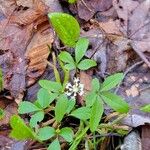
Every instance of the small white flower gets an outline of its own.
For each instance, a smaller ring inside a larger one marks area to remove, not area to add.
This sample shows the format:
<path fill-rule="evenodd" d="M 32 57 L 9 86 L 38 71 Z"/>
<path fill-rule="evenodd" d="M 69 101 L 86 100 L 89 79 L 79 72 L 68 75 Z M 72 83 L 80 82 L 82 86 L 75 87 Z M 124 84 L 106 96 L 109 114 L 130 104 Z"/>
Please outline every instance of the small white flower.
<path fill-rule="evenodd" d="M 84 93 L 84 85 L 80 83 L 80 82 L 79 78 L 74 78 L 73 82 L 73 86 L 71 83 L 67 83 L 66 88 L 66 92 L 65 93 L 66 95 L 71 97 L 73 100 L 77 95 L 78 93 L 81 97 Z"/>

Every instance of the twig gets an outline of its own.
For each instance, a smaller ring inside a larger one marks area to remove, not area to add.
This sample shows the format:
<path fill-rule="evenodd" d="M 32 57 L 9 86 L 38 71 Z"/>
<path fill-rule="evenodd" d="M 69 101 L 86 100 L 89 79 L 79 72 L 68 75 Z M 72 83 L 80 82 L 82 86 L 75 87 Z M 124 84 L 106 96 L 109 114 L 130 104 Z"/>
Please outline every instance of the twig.
<path fill-rule="evenodd" d="M 43 123 L 42 122 L 42 127 L 52 124 L 55 120 L 55 118 L 51 119 Z"/>
<path fill-rule="evenodd" d="M 118 86 L 115 91 L 115 93 L 117 93 L 123 81 L 128 73 L 132 70 L 139 65 L 140 65 L 144 62 L 142 61 L 136 63 L 130 67 L 125 71 L 123 80 L 122 81 Z"/>
<path fill-rule="evenodd" d="M 116 133 L 106 133 L 108 134 L 103 134 L 95 135 L 95 138 L 104 137 L 105 137 L 108 136 L 106 137 L 111 136 L 120 136 L 118 137 L 122 136 Z M 92 135 L 91 137 L 87 137 L 90 139 L 94 138 L 93 137 Z"/>

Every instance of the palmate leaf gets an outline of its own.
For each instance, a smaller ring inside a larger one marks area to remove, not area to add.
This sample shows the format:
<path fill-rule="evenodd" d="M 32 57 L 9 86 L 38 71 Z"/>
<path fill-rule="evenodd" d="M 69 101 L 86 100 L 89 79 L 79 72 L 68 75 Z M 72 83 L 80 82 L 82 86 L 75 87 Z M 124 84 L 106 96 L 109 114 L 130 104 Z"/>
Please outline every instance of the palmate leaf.
<path fill-rule="evenodd" d="M 88 93 L 85 98 L 86 102 L 86 106 L 89 107 L 91 107 L 96 100 L 97 96 L 96 92 L 94 91 L 92 91 Z"/>
<path fill-rule="evenodd" d="M 81 120 L 86 120 L 90 118 L 91 109 L 88 107 L 83 107 L 79 108 L 73 111 L 70 115 L 75 117 Z"/>
<path fill-rule="evenodd" d="M 49 91 L 56 92 L 60 92 L 62 89 L 62 85 L 60 83 L 48 80 L 40 80 L 39 83 L 40 86 L 45 89 Z"/>
<path fill-rule="evenodd" d="M 60 131 L 59 135 L 63 137 L 67 142 L 72 142 L 73 140 L 73 138 L 74 134 L 72 129 L 67 127 L 63 128 L 60 130 Z"/>
<path fill-rule="evenodd" d="M 68 102 L 68 104 L 66 112 L 68 114 L 71 112 L 74 107 L 76 103 L 76 100 L 74 99 L 70 99 Z"/>
<path fill-rule="evenodd" d="M 115 94 L 108 92 L 102 92 L 101 95 L 102 98 L 107 105 L 108 105 L 114 110 L 120 113 L 127 113 L 129 111 L 129 107 L 128 103 L 123 100 L 122 97 L 119 96 Z"/>
<path fill-rule="evenodd" d="M 55 117 L 58 122 L 62 122 L 61 121 L 63 118 L 67 110 L 68 104 L 68 100 L 66 96 L 65 95 L 61 95 L 58 99 L 56 103 L 55 110 Z"/>
<path fill-rule="evenodd" d="M 76 68 L 75 64 L 69 63 L 71 64 L 67 64 L 63 67 L 66 67 L 64 68 L 70 71 L 71 70 L 77 69 Z"/>
<path fill-rule="evenodd" d="M 76 64 L 75 63 L 71 55 L 69 55 L 71 54 L 65 51 L 64 51 L 60 53 L 58 57 L 60 60 L 66 63 L 72 64 Z"/>
<path fill-rule="evenodd" d="M 68 14 L 56 12 L 54 13 L 49 13 L 48 16 L 50 19 L 50 21 L 56 32 L 58 36 L 64 44 L 68 46 L 73 47 L 75 46 L 77 40 L 78 40 L 80 32 L 80 28 L 78 23 L 76 19 L 70 15 Z"/>
<path fill-rule="evenodd" d="M 30 120 L 30 126 L 32 127 L 36 127 L 38 122 L 41 122 L 44 118 L 44 112 L 42 111 L 40 111 L 38 112 L 33 115 L 32 116 Z"/>
<path fill-rule="evenodd" d="M 90 59 L 85 59 L 83 60 L 79 63 L 77 67 L 81 70 L 86 70 L 97 65 L 95 61 Z"/>
<path fill-rule="evenodd" d="M 45 126 L 47 127 L 40 128 L 38 134 L 38 138 L 42 141 L 48 140 L 49 139 L 53 137 L 56 133 L 54 128 L 53 127 Z"/>
<path fill-rule="evenodd" d="M 32 129 L 28 127 L 20 117 L 16 115 L 13 115 L 10 120 L 10 125 L 12 128 L 12 130 L 9 136 L 18 140 L 24 140 L 29 139 L 38 140 L 37 136 L 36 135 Z"/>
<path fill-rule="evenodd" d="M 100 87 L 100 83 L 98 79 L 96 78 L 95 77 L 92 81 L 92 91 L 99 91 Z"/>
<path fill-rule="evenodd" d="M 115 74 L 110 76 L 106 78 L 102 85 L 101 91 L 107 91 L 113 88 L 117 85 L 122 81 L 124 76 L 123 73 L 117 73 Z"/>
<path fill-rule="evenodd" d="M 47 150 L 61 150 L 60 144 L 58 138 L 56 138 L 49 146 Z"/>
<path fill-rule="evenodd" d="M 30 102 L 26 101 L 24 101 L 19 104 L 18 113 L 20 114 L 24 114 L 34 112 L 42 110 L 41 109 L 35 105 Z"/>
<path fill-rule="evenodd" d="M 57 93 L 53 93 L 47 92 L 49 91 L 43 88 L 42 88 L 38 91 L 37 98 L 38 99 L 37 102 L 42 106 L 40 107 L 45 108 L 49 106 L 58 95 Z"/>
<path fill-rule="evenodd" d="M 92 132 L 96 131 L 100 121 L 103 113 L 104 111 L 102 99 L 101 101 L 100 99 L 97 95 L 97 98 L 94 103 L 91 110 L 90 123 L 90 128 L 91 132 Z"/>
<path fill-rule="evenodd" d="M 80 38 L 76 44 L 75 51 L 75 55 L 76 63 L 78 63 L 82 58 L 85 54 L 87 50 L 89 44 L 89 40 L 85 38 Z"/>

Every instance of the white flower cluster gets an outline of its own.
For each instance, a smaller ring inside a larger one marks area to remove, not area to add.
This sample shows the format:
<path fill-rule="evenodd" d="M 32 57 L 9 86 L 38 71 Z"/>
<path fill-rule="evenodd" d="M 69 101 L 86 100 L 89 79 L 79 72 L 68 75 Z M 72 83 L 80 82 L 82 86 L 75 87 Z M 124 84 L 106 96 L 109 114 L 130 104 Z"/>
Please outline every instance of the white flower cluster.
<path fill-rule="evenodd" d="M 72 99 L 74 99 L 77 95 L 78 93 L 81 97 L 84 93 L 84 84 L 81 84 L 79 78 L 74 78 L 73 82 L 73 86 L 69 81 L 69 84 L 68 82 L 66 86 L 66 90 L 65 94 L 71 98 Z"/>

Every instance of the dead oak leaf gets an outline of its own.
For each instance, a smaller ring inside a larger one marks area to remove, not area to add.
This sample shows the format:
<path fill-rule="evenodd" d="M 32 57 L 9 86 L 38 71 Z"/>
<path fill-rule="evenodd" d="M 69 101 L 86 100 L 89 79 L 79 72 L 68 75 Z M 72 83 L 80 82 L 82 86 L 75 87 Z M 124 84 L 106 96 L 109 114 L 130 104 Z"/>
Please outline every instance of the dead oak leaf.
<path fill-rule="evenodd" d="M 95 13 L 99 11 L 105 11 L 109 9 L 112 5 L 112 0 L 91 0 L 93 1 L 89 0 L 79 0 L 78 2 L 77 0 L 78 14 L 80 18 L 85 20 L 87 21 L 92 18 Z"/>
<path fill-rule="evenodd" d="M 148 0 L 146 0 L 140 3 L 141 2 L 130 0 L 125 1 L 123 0 L 118 0 L 120 1 L 114 0 L 113 3 L 114 6 L 118 14 L 119 20 L 117 20 L 120 31 L 124 32 L 123 33 L 130 41 L 131 46 L 137 51 L 144 51 L 142 52 L 148 51 L 149 53 L 150 49 L 150 1 Z"/>

